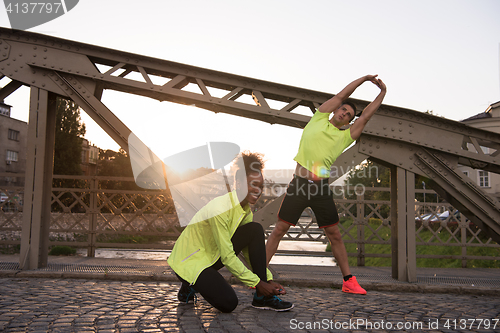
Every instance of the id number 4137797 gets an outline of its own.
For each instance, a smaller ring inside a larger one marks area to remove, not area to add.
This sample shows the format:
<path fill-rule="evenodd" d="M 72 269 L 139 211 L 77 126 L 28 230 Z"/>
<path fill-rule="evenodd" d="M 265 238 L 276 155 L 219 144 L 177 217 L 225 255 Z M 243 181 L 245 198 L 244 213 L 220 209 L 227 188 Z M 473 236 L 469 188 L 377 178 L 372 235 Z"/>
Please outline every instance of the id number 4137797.
<path fill-rule="evenodd" d="M 9 14 L 13 13 L 18 14 L 25 14 L 32 13 L 30 14 L 39 13 L 46 13 L 48 14 L 53 13 L 57 13 L 60 11 L 64 11 L 61 1 L 58 2 L 35 2 L 13 3 L 9 3 L 6 8 L 6 10 Z"/>
<path fill-rule="evenodd" d="M 454 330 L 458 329 L 462 330 L 469 329 L 469 330 L 474 329 L 484 329 L 488 330 L 491 329 L 493 330 L 500 326 L 499 323 L 500 319 L 458 319 L 460 320 L 454 319 L 447 319 L 444 324 L 443 327 L 447 329 Z"/>

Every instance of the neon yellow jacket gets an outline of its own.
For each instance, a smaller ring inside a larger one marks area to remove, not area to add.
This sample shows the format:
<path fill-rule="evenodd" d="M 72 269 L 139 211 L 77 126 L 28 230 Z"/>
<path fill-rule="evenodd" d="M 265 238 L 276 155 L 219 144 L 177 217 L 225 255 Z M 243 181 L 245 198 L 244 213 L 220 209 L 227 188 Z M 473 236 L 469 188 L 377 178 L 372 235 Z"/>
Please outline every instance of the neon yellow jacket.
<path fill-rule="evenodd" d="M 203 270 L 211 266 L 220 258 L 225 267 L 246 286 L 254 287 L 260 282 L 260 278 L 244 265 L 242 261 L 235 254 L 231 240 L 237 228 L 253 220 L 253 215 L 248 204 L 244 209 L 239 203 L 235 190 L 225 195 L 215 198 L 206 205 L 196 214 L 177 240 L 167 262 L 176 273 L 190 284 L 194 284 Z M 247 263 L 250 263 L 247 248 L 242 250 Z M 272 273 L 267 268 L 267 280 L 272 280 Z"/>

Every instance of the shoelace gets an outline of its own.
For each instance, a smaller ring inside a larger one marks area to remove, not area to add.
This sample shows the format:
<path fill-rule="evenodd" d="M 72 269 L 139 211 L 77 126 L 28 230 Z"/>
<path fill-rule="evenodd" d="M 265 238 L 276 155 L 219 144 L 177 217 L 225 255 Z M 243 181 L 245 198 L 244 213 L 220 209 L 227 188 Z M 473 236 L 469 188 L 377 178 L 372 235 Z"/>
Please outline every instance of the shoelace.
<path fill-rule="evenodd" d="M 280 302 L 282 302 L 282 300 L 277 296 L 275 295 L 272 297 Z"/>
<path fill-rule="evenodd" d="M 277 295 L 273 295 L 271 298 L 271 299 L 276 300 L 280 301 L 278 302 L 283 302 Z"/>

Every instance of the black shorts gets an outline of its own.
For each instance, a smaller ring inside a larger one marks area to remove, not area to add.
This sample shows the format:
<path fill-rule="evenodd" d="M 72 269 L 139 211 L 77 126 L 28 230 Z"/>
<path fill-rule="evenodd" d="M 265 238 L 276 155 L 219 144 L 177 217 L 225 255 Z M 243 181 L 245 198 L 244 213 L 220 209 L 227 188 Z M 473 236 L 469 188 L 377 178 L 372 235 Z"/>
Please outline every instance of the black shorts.
<path fill-rule="evenodd" d="M 312 181 L 295 176 L 288 185 L 287 192 L 283 200 L 277 217 L 282 221 L 291 225 L 296 225 L 301 215 L 305 208 L 310 207 L 315 215 L 318 226 L 322 228 L 335 225 L 340 221 L 331 190 L 328 183 L 328 179 L 317 181 Z"/>

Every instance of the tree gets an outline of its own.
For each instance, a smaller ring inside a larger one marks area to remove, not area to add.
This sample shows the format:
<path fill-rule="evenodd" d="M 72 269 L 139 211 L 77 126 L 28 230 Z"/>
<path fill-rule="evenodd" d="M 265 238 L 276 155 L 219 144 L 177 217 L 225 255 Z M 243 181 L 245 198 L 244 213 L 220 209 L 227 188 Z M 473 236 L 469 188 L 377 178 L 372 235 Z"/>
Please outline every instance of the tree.
<path fill-rule="evenodd" d="M 56 100 L 56 128 L 55 139 L 54 162 L 54 174 L 63 175 L 81 175 L 81 165 L 82 139 L 86 132 L 85 125 L 81 120 L 79 107 L 75 102 L 58 97 Z"/>
<path fill-rule="evenodd" d="M 351 170 L 348 175 L 345 181 L 345 186 L 353 186 L 358 190 L 362 188 L 363 192 L 366 187 L 382 187 L 386 188 L 390 187 L 390 169 L 378 163 L 369 160 L 360 167 Z M 390 200 L 390 192 L 382 191 L 366 191 L 364 194 L 364 200 L 378 200 L 385 201 Z M 390 211 L 390 205 L 382 205 L 379 210 L 382 217 L 387 218 Z M 348 190 L 345 196 L 348 199 L 356 199 L 356 193 L 352 190 Z M 365 213 L 367 214 L 371 213 L 371 209 L 365 204 Z M 353 207 L 351 213 L 355 214 L 355 207 Z"/>
<path fill-rule="evenodd" d="M 113 193 L 105 192 L 103 195 L 107 196 L 112 205 L 105 204 L 100 201 L 101 212 L 110 212 L 113 210 L 112 206 L 119 208 L 123 212 L 134 212 L 138 209 L 142 209 L 143 212 L 154 213 L 161 211 L 167 214 L 174 214 L 174 206 L 169 204 L 172 202 L 171 196 L 168 190 L 163 195 L 159 195 L 154 190 L 151 194 L 147 194 L 148 191 L 138 186 L 134 181 L 132 168 L 130 158 L 125 150 L 120 148 L 118 152 L 111 150 L 99 150 L 98 173 L 99 176 L 115 177 L 124 177 L 99 181 L 99 188 L 102 189 L 126 191 L 136 191 L 143 192 L 139 195 L 127 193 Z M 156 198 L 153 203 L 148 202 L 152 197 Z"/>
<path fill-rule="evenodd" d="M 99 150 L 98 175 L 100 176 L 106 176 L 129 177 L 133 177 L 133 174 L 130 159 L 127 153 L 124 149 L 120 148 L 118 152 L 109 149 L 107 150 Z"/>
<path fill-rule="evenodd" d="M 356 187 L 358 189 L 363 189 L 367 187 L 379 187 L 390 188 L 390 168 L 384 166 L 378 163 L 371 161 L 367 161 L 367 163 L 363 164 L 360 168 L 351 170 L 345 181 L 346 186 Z M 390 200 L 390 192 L 384 191 L 376 192 L 372 191 L 368 191 L 364 193 L 364 200 Z M 423 189 L 425 183 L 427 189 L 431 189 L 434 184 L 428 177 L 416 174 L 415 177 L 415 189 Z M 423 193 L 416 193 L 415 195 L 417 202 L 437 202 L 437 194 L 427 194 L 427 200 Z M 391 208 L 387 205 L 382 205 L 380 212 L 383 217 L 387 218 Z M 345 195 L 347 199 L 356 199 L 356 194 L 352 190 Z M 365 212 L 370 212 L 366 210 L 369 207 L 365 206 Z"/>
<path fill-rule="evenodd" d="M 353 186 L 360 184 L 366 187 L 390 187 L 390 169 L 382 165 L 372 161 L 368 160 L 366 163 L 362 164 L 359 168 L 355 168 L 350 171 L 345 181 L 346 185 Z"/>
<path fill-rule="evenodd" d="M 82 175 L 81 165 L 82 140 L 86 132 L 85 127 L 81 120 L 79 106 L 73 101 L 57 97 L 56 100 L 56 120 L 53 173 L 56 175 Z M 52 205 L 52 211 L 62 211 L 63 207 L 71 207 L 72 212 L 78 212 L 81 208 L 80 203 L 75 203 L 75 199 L 71 193 L 61 193 L 54 190 L 54 193 L 59 199 L 62 206 L 56 201 Z M 53 179 L 53 188 L 79 188 L 83 186 L 82 180 L 67 179 Z M 84 202 L 88 198 L 83 198 Z"/>

